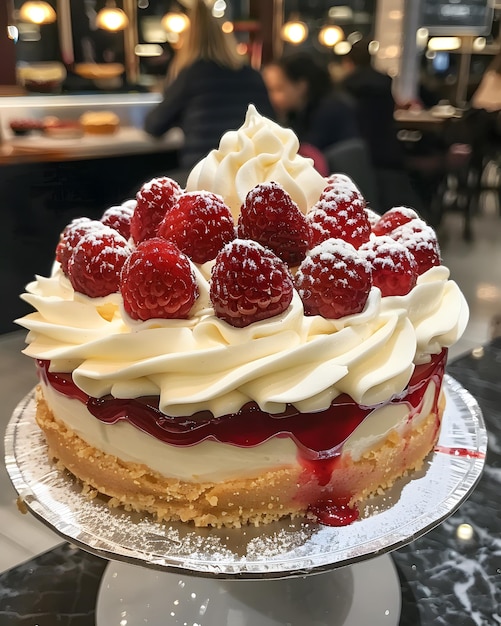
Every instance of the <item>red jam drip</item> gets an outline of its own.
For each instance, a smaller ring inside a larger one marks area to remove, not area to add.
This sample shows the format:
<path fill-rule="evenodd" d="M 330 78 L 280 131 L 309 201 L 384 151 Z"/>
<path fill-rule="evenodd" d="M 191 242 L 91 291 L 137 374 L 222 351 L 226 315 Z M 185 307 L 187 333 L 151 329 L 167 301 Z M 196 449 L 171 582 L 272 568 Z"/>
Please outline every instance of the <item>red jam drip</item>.
<path fill-rule="evenodd" d="M 113 424 L 124 420 L 144 432 L 170 445 L 185 446 L 195 445 L 207 439 L 243 447 L 251 447 L 262 443 L 273 437 L 291 437 L 298 446 L 302 464 L 309 467 L 310 472 L 316 475 L 319 484 L 327 484 L 331 475 L 335 458 L 341 454 L 342 444 L 372 411 L 384 405 L 366 406 L 357 405 L 346 393 L 337 397 L 325 411 L 301 413 L 290 404 L 282 414 L 271 414 L 261 411 L 255 402 L 248 403 L 235 413 L 216 417 L 209 411 L 201 411 L 189 416 L 173 417 L 162 413 L 158 407 L 158 397 L 143 397 L 135 399 L 116 399 L 109 395 L 102 398 L 94 398 L 84 393 L 74 384 L 70 373 L 55 373 L 49 371 L 50 362 L 38 360 L 37 363 L 42 380 L 61 394 L 84 403 L 91 414 L 104 424 Z M 444 371 L 447 351 L 443 350 L 441 354 L 432 356 L 431 362 L 416 367 L 406 391 L 392 398 L 389 403 L 407 402 L 410 410 L 410 420 L 422 401 L 423 389 L 433 378 L 437 386 L 434 408 L 437 408 L 440 385 Z"/>
<path fill-rule="evenodd" d="M 456 448 L 437 445 L 435 447 L 435 451 L 453 456 L 461 457 L 472 458 L 484 459 L 486 455 L 482 452 L 477 450 L 473 450 L 465 448 Z"/>
<path fill-rule="evenodd" d="M 346 526 L 356 521 L 359 517 L 359 512 L 357 508 L 348 506 L 345 501 L 339 500 L 327 499 L 308 506 L 308 517 L 319 523 L 327 526 L 336 527 Z"/>

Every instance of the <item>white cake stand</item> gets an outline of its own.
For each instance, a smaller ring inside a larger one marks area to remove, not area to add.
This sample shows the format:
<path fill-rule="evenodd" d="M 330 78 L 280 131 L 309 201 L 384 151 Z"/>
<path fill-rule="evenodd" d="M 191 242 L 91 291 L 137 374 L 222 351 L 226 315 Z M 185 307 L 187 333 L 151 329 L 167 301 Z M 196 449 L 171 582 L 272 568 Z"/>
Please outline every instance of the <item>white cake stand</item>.
<path fill-rule="evenodd" d="M 400 614 L 400 586 L 392 559 L 387 554 L 373 559 L 320 574 L 296 578 L 239 581 L 201 578 L 148 570 L 116 561 L 109 564 L 102 579 L 96 610 L 96 626 L 138 626 L 142 624 L 188 626 L 326 626 L 398 626 Z"/>
<path fill-rule="evenodd" d="M 156 571 L 115 561 L 108 565 L 102 580 L 96 610 L 96 626 L 180 625 L 217 626 L 362 626 L 368 624 L 372 626 L 398 626 L 401 600 L 399 582 L 392 559 L 386 554 L 373 559 L 320 574 L 298 578 L 292 577 L 283 579 L 242 581 L 210 579 Z"/>
<path fill-rule="evenodd" d="M 361 512 L 361 519 L 347 527 L 333 528 L 301 520 L 292 522 L 287 520 L 256 528 L 232 529 L 197 529 L 184 523 L 160 524 L 148 517 L 109 508 L 104 499 L 87 500 L 73 477 L 58 470 L 48 458 L 45 441 L 34 420 L 35 405 L 32 392 L 19 404 L 9 423 L 5 438 L 6 464 L 11 480 L 21 499 L 30 511 L 64 538 L 90 552 L 111 560 L 103 577 L 96 610 L 97 626 L 175 625 L 190 626 L 334 626 L 352 626 L 369 623 L 373 626 L 397 626 L 400 612 L 400 586 L 392 561 L 385 553 L 405 545 L 433 528 L 455 511 L 474 488 L 480 478 L 485 461 L 487 434 L 478 404 L 456 381 L 446 376 L 445 385 L 447 400 L 439 442 L 419 475 L 400 480 L 384 497 L 372 499 Z"/>

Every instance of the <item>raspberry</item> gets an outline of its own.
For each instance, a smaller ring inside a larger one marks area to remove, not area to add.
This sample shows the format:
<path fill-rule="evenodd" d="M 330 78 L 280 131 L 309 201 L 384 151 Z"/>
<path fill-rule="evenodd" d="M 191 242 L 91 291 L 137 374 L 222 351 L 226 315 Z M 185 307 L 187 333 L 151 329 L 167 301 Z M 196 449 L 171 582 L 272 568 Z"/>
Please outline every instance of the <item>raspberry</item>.
<path fill-rule="evenodd" d="M 153 179 L 141 187 L 136 196 L 137 203 L 131 221 L 131 236 L 136 244 L 153 237 L 156 237 L 158 227 L 165 215 L 176 203 L 182 191 L 177 182 L 167 177 L 161 177 Z"/>
<path fill-rule="evenodd" d="M 416 261 L 418 274 L 422 274 L 433 266 L 439 266 L 441 263 L 439 244 L 434 230 L 421 219 L 416 218 L 400 226 L 392 231 L 391 237 L 405 246 L 413 255 Z"/>
<path fill-rule="evenodd" d="M 224 247 L 218 255 L 212 271 L 210 290 L 210 296 L 216 315 L 235 327 L 244 327 L 254 322 L 270 318 L 280 314 L 288 308 L 293 296 L 293 281 L 287 265 L 272 252 L 256 242 L 249 240 L 236 239 Z"/>
<path fill-rule="evenodd" d="M 187 256 L 180 251 L 173 243 L 159 237 L 155 237 L 141 243 L 129 257 L 125 263 L 122 270 L 120 288 L 126 313 L 133 319 L 143 321 L 154 318 L 179 319 L 187 318 L 193 305 L 200 294 L 193 269 Z"/>
<path fill-rule="evenodd" d="M 312 247 L 330 238 L 342 239 L 357 248 L 363 243 L 369 240 L 371 230 L 369 220 L 365 210 L 365 202 L 360 195 L 345 186 L 341 186 L 322 192 L 319 200 L 307 215 L 308 220 L 312 229 Z"/>
<path fill-rule="evenodd" d="M 377 223 L 373 227 L 374 234 L 379 235 L 391 234 L 394 229 L 419 217 L 417 213 L 412 208 L 401 206 L 391 208 L 382 215 Z"/>
<path fill-rule="evenodd" d="M 225 204 L 221 196 L 205 191 L 199 191 L 182 194 L 177 205 L 167 212 L 158 229 L 158 235 L 176 244 L 179 249 L 191 258 L 193 262 L 202 264 L 215 258 L 217 254 L 224 245 L 235 238 L 235 228 L 232 214 L 229 208 Z"/>
<path fill-rule="evenodd" d="M 243 239 L 251 239 L 270 249 L 280 258 L 290 266 L 298 265 L 305 256 L 306 252 L 310 245 L 310 229 L 306 218 L 282 186 L 275 182 L 268 182 L 257 185 L 249 191 L 242 207 L 238 222 L 237 230 L 238 236 Z"/>
<path fill-rule="evenodd" d="M 132 216 L 134 212 L 134 208 L 127 204 L 123 204 L 119 206 L 113 206 L 107 209 L 103 214 L 100 220 L 102 223 L 116 230 L 127 240 L 130 238 L 130 224 Z"/>
<path fill-rule="evenodd" d="M 75 291 L 82 293 L 92 298 L 105 296 L 118 291 L 120 274 L 122 267 L 130 253 L 130 249 L 125 239 L 116 231 L 103 225 L 101 230 L 88 230 L 82 237 L 74 249 L 68 264 L 68 277 Z"/>
<path fill-rule="evenodd" d="M 417 282 L 417 264 L 412 254 L 405 246 L 388 236 L 374 236 L 360 247 L 359 252 L 371 263 L 373 285 L 379 288 L 383 296 L 396 296 L 408 294 Z"/>
<path fill-rule="evenodd" d="M 333 189 L 337 189 L 341 187 L 348 188 L 357 193 L 362 198 L 360 191 L 351 178 L 344 174 L 338 173 L 333 173 L 326 179 L 327 183 L 323 191 L 324 193 L 329 191 Z"/>
<path fill-rule="evenodd" d="M 329 239 L 312 249 L 301 264 L 295 278 L 295 284 L 304 306 L 305 314 L 310 316 L 319 315 L 329 319 L 336 319 L 349 315 L 361 312 L 365 305 L 372 285 L 370 264 L 352 245 L 340 239 Z"/>
<path fill-rule="evenodd" d="M 73 220 L 70 224 L 65 227 L 60 236 L 60 239 L 56 247 L 56 260 L 60 263 L 63 273 L 68 277 L 68 264 L 74 249 L 85 233 L 92 230 L 101 230 L 104 226 L 102 222 L 84 217 Z"/>

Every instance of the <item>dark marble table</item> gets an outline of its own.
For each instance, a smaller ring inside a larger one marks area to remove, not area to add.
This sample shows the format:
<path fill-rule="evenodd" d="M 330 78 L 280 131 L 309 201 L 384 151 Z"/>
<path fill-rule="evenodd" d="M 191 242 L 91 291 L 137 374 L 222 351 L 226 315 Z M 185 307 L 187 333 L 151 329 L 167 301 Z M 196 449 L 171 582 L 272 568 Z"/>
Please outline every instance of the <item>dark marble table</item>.
<path fill-rule="evenodd" d="M 479 401 L 489 432 L 489 449 L 484 473 L 475 491 L 453 516 L 428 534 L 392 554 L 400 578 L 402 597 L 400 626 L 493 626 L 501 624 L 501 508 L 499 504 L 501 489 L 501 337 L 451 363 L 447 370 Z M 92 626 L 95 622 L 95 605 L 101 577 L 108 562 L 65 543 L 54 549 L 0 575 L 0 626 Z"/>

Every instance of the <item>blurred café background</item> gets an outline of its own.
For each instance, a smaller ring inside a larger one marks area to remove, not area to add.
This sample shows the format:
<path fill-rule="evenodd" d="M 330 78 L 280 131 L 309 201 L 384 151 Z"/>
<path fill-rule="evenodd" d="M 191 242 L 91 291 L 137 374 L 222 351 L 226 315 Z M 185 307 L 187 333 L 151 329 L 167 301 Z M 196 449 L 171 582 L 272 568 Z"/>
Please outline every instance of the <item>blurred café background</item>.
<path fill-rule="evenodd" d="M 358 41 L 367 41 L 373 68 L 391 78 L 395 108 L 392 122 L 402 153 L 401 168 L 375 171 L 363 139 L 324 153 L 329 171 L 343 171 L 353 177 L 374 209 L 381 213 L 392 206 L 381 192 L 384 186 L 401 195 L 401 204 L 412 204 L 439 232 L 443 257 L 468 298 L 472 311 L 469 329 L 456 351 L 464 352 L 499 331 L 501 309 L 499 196 L 501 176 L 501 139 L 500 104 L 486 109 L 473 105 L 472 98 L 500 48 L 501 1 L 493 0 L 213 0 L 208 2 L 223 31 L 235 35 L 238 53 L 258 72 L 272 62 L 302 50 L 327 67 L 334 83 L 343 84 L 346 58 Z M 179 169 L 179 151 L 183 145 L 183 132 L 174 127 L 161 138 L 153 138 L 142 129 L 147 113 L 161 101 L 169 66 L 182 45 L 189 22 L 186 15 L 190 0 L 3 0 L 0 6 L 0 184 L 2 231 L 0 282 L 4 304 L 0 309 L 0 333 L 15 331 L 14 319 L 30 310 L 18 297 L 35 273 L 49 273 L 59 232 L 75 216 L 99 217 L 104 210 L 133 196 L 142 183 L 160 172 L 175 176 Z M 90 112 L 114 113 L 118 126 L 112 135 L 87 134 L 80 124 L 83 115 Z"/>

